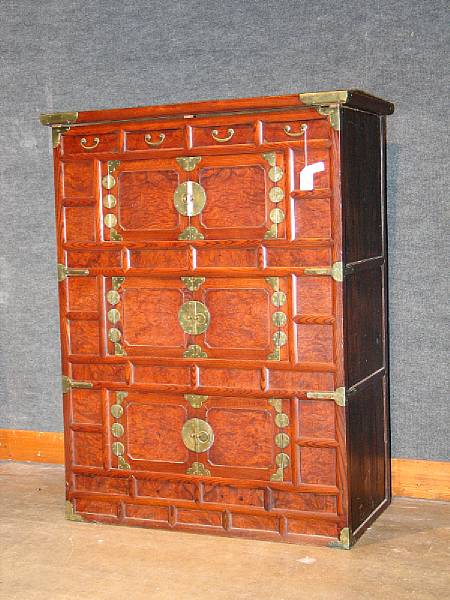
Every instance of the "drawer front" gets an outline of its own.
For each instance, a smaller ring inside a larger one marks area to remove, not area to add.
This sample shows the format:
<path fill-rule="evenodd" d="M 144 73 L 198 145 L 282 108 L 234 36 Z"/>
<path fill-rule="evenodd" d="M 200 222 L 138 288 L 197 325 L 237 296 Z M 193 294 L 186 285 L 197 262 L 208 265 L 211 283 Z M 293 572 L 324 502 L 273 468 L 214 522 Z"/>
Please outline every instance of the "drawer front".
<path fill-rule="evenodd" d="M 137 131 L 131 131 L 125 132 L 125 152 L 142 152 L 159 150 L 180 149 L 184 147 L 184 131 L 180 128 L 172 129 L 144 129 Z"/>
<path fill-rule="evenodd" d="M 192 143 L 193 147 L 213 147 L 243 145 L 255 145 L 255 123 L 244 123 L 234 124 L 230 124 L 220 125 L 192 126 Z"/>
<path fill-rule="evenodd" d="M 296 119 L 289 120 L 268 120 L 263 122 L 263 139 L 264 143 L 285 143 L 300 142 L 303 144 L 306 136 L 306 140 L 329 140 L 331 133 L 330 125 L 327 119 L 305 120 Z"/>
<path fill-rule="evenodd" d="M 69 131 L 62 138 L 62 147 L 64 155 L 76 155 L 80 154 L 85 155 L 104 152 L 113 153 L 119 152 L 120 148 L 120 137 L 119 133 L 85 133 L 76 135 Z"/>

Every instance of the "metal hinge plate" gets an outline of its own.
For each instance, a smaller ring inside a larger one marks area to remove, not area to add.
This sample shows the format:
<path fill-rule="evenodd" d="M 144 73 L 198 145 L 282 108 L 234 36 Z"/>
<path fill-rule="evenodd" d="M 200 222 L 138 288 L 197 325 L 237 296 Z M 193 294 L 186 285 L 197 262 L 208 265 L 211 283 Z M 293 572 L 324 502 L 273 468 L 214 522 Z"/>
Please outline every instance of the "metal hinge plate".
<path fill-rule="evenodd" d="M 331 276 L 334 280 L 338 282 L 342 282 L 344 277 L 344 270 L 343 263 L 340 261 L 335 263 L 330 267 L 310 267 L 304 268 L 304 273 L 308 275 L 318 275 Z"/>
<path fill-rule="evenodd" d="M 89 269 L 79 269 L 66 267 L 65 265 L 58 263 L 57 268 L 58 282 L 64 281 L 67 277 L 80 276 L 89 276 Z"/>
<path fill-rule="evenodd" d="M 340 387 L 335 390 L 337 391 L 313 392 L 307 392 L 305 396 L 309 399 L 333 399 L 338 406 L 346 406 L 346 391 L 345 387 Z"/>
<path fill-rule="evenodd" d="M 76 381 L 67 376 L 63 375 L 62 378 L 62 388 L 63 394 L 69 392 L 72 388 L 79 389 L 89 389 L 93 388 L 93 383 L 85 381 Z"/>

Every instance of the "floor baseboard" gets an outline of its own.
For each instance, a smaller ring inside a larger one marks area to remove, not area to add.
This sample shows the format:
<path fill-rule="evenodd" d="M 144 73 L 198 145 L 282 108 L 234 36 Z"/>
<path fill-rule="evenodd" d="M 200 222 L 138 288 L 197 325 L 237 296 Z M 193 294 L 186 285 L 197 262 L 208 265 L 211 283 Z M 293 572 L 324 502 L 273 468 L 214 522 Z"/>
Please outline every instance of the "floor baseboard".
<path fill-rule="evenodd" d="M 392 492 L 394 496 L 398 496 L 450 501 L 450 462 L 393 458 L 392 463 Z M 63 433 L 57 432 L 40 432 L 36 431 L 0 429 L 0 460 L 27 461 L 60 464 L 64 464 L 64 444 Z"/>

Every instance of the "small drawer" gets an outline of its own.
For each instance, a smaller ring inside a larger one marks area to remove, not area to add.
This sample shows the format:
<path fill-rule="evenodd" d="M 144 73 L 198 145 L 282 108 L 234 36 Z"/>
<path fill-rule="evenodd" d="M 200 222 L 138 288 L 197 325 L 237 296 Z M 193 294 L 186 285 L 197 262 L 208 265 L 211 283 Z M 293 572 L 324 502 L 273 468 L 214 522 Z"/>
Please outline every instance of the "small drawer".
<path fill-rule="evenodd" d="M 192 127 L 192 144 L 194 147 L 229 146 L 251 144 L 255 143 L 255 123 L 245 123 L 243 124 L 236 124 L 197 126 Z"/>
<path fill-rule="evenodd" d="M 292 120 L 274 121 L 267 121 L 263 123 L 263 139 L 264 143 L 282 142 L 287 143 L 294 141 L 303 141 L 306 131 L 307 139 L 328 139 L 330 136 L 330 126 L 327 119 L 320 119 L 304 121 L 297 119 Z"/>
<path fill-rule="evenodd" d="M 74 135 L 67 133 L 62 136 L 63 154 L 84 154 L 106 152 L 119 152 L 119 137 L 118 133 L 89 133 Z"/>
<path fill-rule="evenodd" d="M 128 152 L 142 152 L 154 150 L 177 149 L 182 149 L 184 146 L 184 133 L 182 128 L 175 129 L 156 129 L 152 130 L 148 129 L 126 132 L 125 137 L 125 150 Z"/>

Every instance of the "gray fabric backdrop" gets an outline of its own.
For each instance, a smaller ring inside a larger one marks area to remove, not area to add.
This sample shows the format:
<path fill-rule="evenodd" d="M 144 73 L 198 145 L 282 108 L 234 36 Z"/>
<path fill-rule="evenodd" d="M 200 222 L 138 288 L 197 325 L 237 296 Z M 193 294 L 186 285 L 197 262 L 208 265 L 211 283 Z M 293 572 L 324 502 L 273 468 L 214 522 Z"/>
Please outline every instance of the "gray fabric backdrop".
<path fill-rule="evenodd" d="M 38 112 L 152 104 L 206 99 L 302 92 L 356 87 L 379 95 L 396 103 L 396 113 L 389 119 L 388 148 L 391 355 L 392 373 L 392 435 L 394 456 L 448 460 L 449 414 L 445 391 L 448 375 L 445 365 L 445 307 L 448 291 L 445 270 L 446 163 L 445 128 L 447 123 L 448 39 L 447 1 L 432 0 L 422 2 L 371 0 L 333 3 L 326 0 L 304 1 L 139 1 L 1 0 L 0 45 L 2 109 L 0 113 L 0 192 L 1 196 L 0 287 L 0 428 L 62 430 L 59 364 L 52 175 L 49 132 L 38 124 Z"/>

